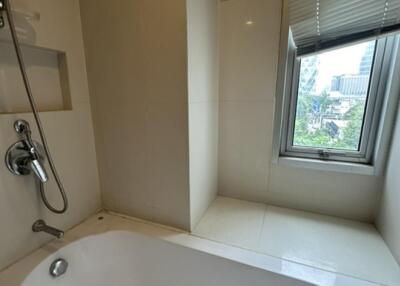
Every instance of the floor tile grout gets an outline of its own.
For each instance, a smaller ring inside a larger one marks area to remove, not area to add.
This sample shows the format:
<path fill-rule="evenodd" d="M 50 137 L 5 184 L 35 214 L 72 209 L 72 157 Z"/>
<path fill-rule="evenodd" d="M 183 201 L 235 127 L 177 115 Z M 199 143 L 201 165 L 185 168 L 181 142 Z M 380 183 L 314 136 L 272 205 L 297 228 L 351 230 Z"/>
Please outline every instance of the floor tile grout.
<path fill-rule="evenodd" d="M 213 215 L 208 216 L 206 224 L 212 222 L 213 228 L 211 232 L 207 225 L 199 232 L 194 232 L 196 236 L 270 256 L 279 258 L 336 273 L 371 281 L 372 276 L 366 272 L 368 268 L 373 268 L 379 273 L 379 277 L 385 280 L 383 275 L 392 275 L 397 273 L 383 248 L 381 242 L 367 237 L 359 232 L 357 227 L 352 224 L 343 224 L 343 221 L 329 217 L 332 222 L 327 224 L 323 217 L 304 212 L 277 207 L 266 204 L 249 202 L 228 198 L 221 197 L 213 207 Z M 362 246 L 368 247 L 372 244 L 377 250 L 375 254 L 382 259 L 382 265 L 372 262 L 362 265 L 360 261 L 368 261 L 371 254 L 366 253 Z M 346 260 L 347 251 L 353 253 L 354 264 Z M 359 244 L 358 247 L 350 249 L 345 246 L 347 242 Z M 215 211 L 220 207 L 227 212 L 221 216 Z M 326 267 L 325 263 L 330 265 L 335 267 Z M 326 236 L 326 231 L 331 234 Z"/>
<path fill-rule="evenodd" d="M 261 242 L 262 235 L 264 230 L 266 216 L 267 214 L 268 205 L 266 203 L 265 206 L 263 216 L 261 227 L 258 235 L 258 240 L 257 244 L 256 249 L 253 250 L 258 251 L 259 251 Z"/>

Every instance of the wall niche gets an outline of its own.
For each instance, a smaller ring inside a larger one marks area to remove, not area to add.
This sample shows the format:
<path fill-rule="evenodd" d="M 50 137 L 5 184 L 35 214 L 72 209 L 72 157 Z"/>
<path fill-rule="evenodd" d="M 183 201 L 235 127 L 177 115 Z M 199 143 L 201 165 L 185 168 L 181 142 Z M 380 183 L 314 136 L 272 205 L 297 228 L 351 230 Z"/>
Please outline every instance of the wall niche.
<path fill-rule="evenodd" d="M 42 48 L 26 45 L 21 45 L 24 60 L 32 91 L 39 111 L 50 111 L 71 110 L 71 100 L 66 59 L 66 54 L 63 52 Z M 0 114 L 22 113 L 31 111 L 20 72 L 16 55 L 13 47 L 10 42 L 0 41 Z"/>

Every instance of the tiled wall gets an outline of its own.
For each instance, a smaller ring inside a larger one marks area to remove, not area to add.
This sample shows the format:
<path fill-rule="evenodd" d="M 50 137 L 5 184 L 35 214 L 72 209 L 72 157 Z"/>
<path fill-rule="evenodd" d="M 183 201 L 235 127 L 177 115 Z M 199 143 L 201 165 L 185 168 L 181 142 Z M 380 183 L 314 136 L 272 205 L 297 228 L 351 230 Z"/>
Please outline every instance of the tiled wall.
<path fill-rule="evenodd" d="M 105 0 L 81 0 L 81 8 L 91 100 L 93 110 L 97 152 L 104 205 L 106 209 L 163 223 L 186 229 L 190 229 L 189 196 L 189 165 L 188 120 L 186 0 L 120 1 L 114 5 Z"/>
<path fill-rule="evenodd" d="M 39 111 L 55 111 L 68 110 L 71 108 L 69 104 L 70 98 L 68 78 L 65 76 L 67 72 L 65 63 L 66 59 L 65 54 L 61 52 L 38 48 L 31 45 L 25 45 L 21 47 L 24 57 L 24 61 L 31 86 L 35 91 L 35 97 L 36 105 Z M 13 45 L 9 41 L 10 36 L 9 29 L 0 29 L 0 91 L 0 113 L 21 113 L 30 112 L 30 106 L 26 96 L 26 92 L 21 80 L 20 70 Z"/>
<path fill-rule="evenodd" d="M 61 229 L 66 229 L 82 221 L 101 207 L 98 175 L 86 72 L 78 1 L 64 0 L 55 1 L 51 0 L 34 1 L 26 0 L 15 0 L 11 2 L 14 8 L 25 11 L 34 11 L 39 12 L 41 16 L 39 21 L 22 19 L 23 25 L 17 20 L 19 31 L 30 35 L 28 41 L 23 37 L 24 42 L 40 47 L 66 52 L 72 104 L 72 110 L 66 111 L 45 112 L 41 114 L 49 145 L 69 198 L 70 206 L 69 210 L 64 215 L 56 215 L 49 212 L 42 203 L 34 180 L 32 176 L 24 177 L 15 176 L 9 172 L 4 164 L 0 164 L 0 225 L 2 229 L 0 237 L 0 269 L 20 258 L 52 239 L 49 235 L 41 233 L 37 234 L 32 232 L 31 228 L 34 221 L 40 218 L 45 219 L 47 223 Z M 11 144 L 17 141 L 18 137 L 13 128 L 13 124 L 16 119 L 23 118 L 30 121 L 34 140 L 39 139 L 32 115 L 28 114 L 0 114 L 0 156 L 4 156 L 7 149 Z M 53 179 L 46 186 L 46 192 L 50 201 L 59 207 L 61 200 Z M 34 94 L 39 91 L 33 89 Z"/>
<path fill-rule="evenodd" d="M 379 199 L 381 179 L 376 177 L 301 169 L 272 165 L 271 162 L 275 92 L 279 49 L 281 14 L 281 0 L 268 1 L 260 0 L 230 0 L 220 2 L 220 64 L 219 151 L 219 193 L 225 196 L 260 202 L 264 202 L 326 214 L 367 221 L 373 221 Z"/>
<path fill-rule="evenodd" d="M 215 198 L 217 193 L 218 157 L 217 153 L 218 151 L 218 36 L 217 17 L 218 11 L 217 0 L 187 0 L 187 7 L 188 35 L 188 70 L 189 104 L 189 130 L 190 184 L 190 199 L 191 229 L 195 226 L 203 214 L 210 204 Z"/>
<path fill-rule="evenodd" d="M 386 177 L 380 209 L 377 221 L 377 226 L 392 252 L 396 259 L 400 264 L 400 226 L 399 221 L 400 199 L 400 178 L 399 174 L 400 166 L 400 114 L 398 111 L 396 126 L 394 132 L 391 150 L 387 167 Z M 398 76 L 399 66 L 395 75 Z"/>
<path fill-rule="evenodd" d="M 400 116 L 397 121 L 392 148 L 387 171 L 383 197 L 380 211 L 377 222 L 378 223 L 378 227 L 398 262 L 400 263 L 400 227 L 398 217 L 399 217 L 400 201 L 400 175 L 399 177 L 400 164 Z"/>
<path fill-rule="evenodd" d="M 272 126 L 274 110 L 274 95 L 278 60 L 280 28 L 280 13 L 281 5 L 280 1 L 246 0 L 231 0 L 220 3 L 220 99 L 219 152 L 219 191 L 221 195 L 229 196 L 257 201 L 265 201 L 265 193 L 270 170 L 272 135 Z"/>

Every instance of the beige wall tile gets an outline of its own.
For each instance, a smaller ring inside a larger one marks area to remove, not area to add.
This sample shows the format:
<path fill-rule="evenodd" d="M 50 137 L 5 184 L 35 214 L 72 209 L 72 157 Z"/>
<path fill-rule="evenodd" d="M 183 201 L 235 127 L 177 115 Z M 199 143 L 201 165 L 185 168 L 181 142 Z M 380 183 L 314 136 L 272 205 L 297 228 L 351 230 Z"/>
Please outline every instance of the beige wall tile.
<path fill-rule="evenodd" d="M 381 180 L 376 177 L 315 170 L 300 168 L 294 168 L 279 166 L 275 166 L 271 169 L 269 191 L 267 197 L 269 203 L 292 208 L 299 209 L 351 219 L 367 222 L 373 221 L 380 197 Z"/>
<path fill-rule="evenodd" d="M 218 189 L 218 102 L 214 101 L 208 102 L 195 102 L 189 104 L 189 114 L 190 164 L 190 202 L 191 220 L 192 230 L 216 196 Z"/>
<path fill-rule="evenodd" d="M 272 128 L 273 110 L 274 106 L 272 101 L 225 101 L 220 103 L 219 158 L 219 193 L 222 195 L 236 198 L 262 202 L 266 202 L 268 187 L 268 179 L 270 167 L 272 144 Z"/>
<path fill-rule="evenodd" d="M 153 206 L 155 210 L 160 209 L 165 213 L 178 211 L 178 213 L 185 213 L 185 216 L 171 216 L 170 224 L 184 229 L 188 229 L 189 213 L 189 176 L 188 147 L 187 104 L 174 102 L 154 102 L 148 106 L 147 119 L 147 143 L 146 147 L 147 157 L 147 179 L 148 191 L 153 194 Z"/>
<path fill-rule="evenodd" d="M 0 237 L 0 244 L 4 246 L 0 254 L 0 269 L 45 243 L 51 239 L 48 235 L 32 233 L 31 228 L 34 221 L 40 218 L 44 219 L 50 224 L 62 229 L 70 228 L 83 220 L 101 207 L 101 202 L 91 117 L 80 22 L 79 2 L 75 1 L 29 1 L 21 0 L 12 2 L 15 8 L 37 11 L 41 14 L 40 21 L 34 21 L 28 22 L 30 28 L 29 33 L 34 33 L 29 42 L 33 45 L 66 52 L 69 75 L 72 103 L 72 111 L 41 113 L 42 119 L 53 156 L 69 198 L 70 207 L 65 215 L 55 215 L 46 210 L 40 199 L 32 177 L 18 177 L 11 174 L 4 164 L 0 165 L 0 224 L 5 230 Z M 38 135 L 32 115 L 27 114 L 0 115 L 0 154 L 4 155 L 8 147 L 18 139 L 13 128 L 13 124 L 16 119 L 23 118 L 28 120 L 31 124 L 34 139 L 38 141 Z M 60 199 L 58 191 L 53 181 L 45 185 L 50 202 L 60 205 Z"/>
<path fill-rule="evenodd" d="M 162 1 L 122 1 L 117 5 L 109 5 L 108 1 L 82 0 L 81 5 L 88 70 L 95 125 L 95 131 L 105 206 L 110 210 L 143 217 L 189 230 L 189 219 L 188 128 L 186 7 L 184 0 Z"/>
<path fill-rule="evenodd" d="M 255 201 L 259 201 L 365 221 L 372 221 L 377 208 L 381 183 L 381 178 L 330 172 L 275 166 L 271 169 L 271 152 L 273 113 L 273 101 L 275 97 L 275 88 L 277 77 L 277 61 L 279 52 L 281 1 L 243 0 L 231 0 L 220 3 L 220 80 L 219 165 L 219 193 L 226 196 Z"/>
<path fill-rule="evenodd" d="M 208 101 L 218 101 L 218 88 L 219 84 L 218 75 L 219 68 L 218 61 L 219 56 L 218 45 L 218 2 L 214 0 L 206 0 L 202 1 L 192 0 L 187 0 L 187 13 L 188 53 L 188 75 L 189 97 L 189 102 Z"/>
<path fill-rule="evenodd" d="M 258 0 L 231 0 L 220 3 L 220 43 L 221 47 L 220 56 L 220 82 L 221 100 L 274 100 L 279 49 L 280 29 L 281 1 L 276 0 L 272 1 Z"/>
<path fill-rule="evenodd" d="M 400 227 L 399 222 L 400 196 L 400 178 L 399 174 L 400 166 L 400 117 L 398 113 L 391 150 L 387 167 L 387 171 L 379 213 L 377 217 L 377 227 L 378 227 L 396 259 L 400 264 Z"/>
<path fill-rule="evenodd" d="M 218 99 L 219 95 L 218 62 L 218 2 L 214 0 L 187 0 L 188 64 L 189 130 L 189 158 L 190 180 L 190 202 L 191 228 L 192 230 L 208 207 L 215 198 L 217 193 L 218 159 Z"/>

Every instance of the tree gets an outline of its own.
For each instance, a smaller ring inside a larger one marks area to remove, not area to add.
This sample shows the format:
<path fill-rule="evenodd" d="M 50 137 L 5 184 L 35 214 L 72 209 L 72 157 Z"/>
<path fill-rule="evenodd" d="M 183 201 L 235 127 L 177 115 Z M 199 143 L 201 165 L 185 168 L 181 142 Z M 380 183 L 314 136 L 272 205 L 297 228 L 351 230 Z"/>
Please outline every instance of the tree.
<path fill-rule="evenodd" d="M 323 124 L 325 114 L 329 113 L 328 110 L 337 102 L 329 98 L 328 94 L 323 94 L 320 96 L 299 96 L 298 99 L 294 138 L 294 144 L 297 146 L 303 146 L 319 148 L 330 148 L 352 150 L 358 150 L 359 146 L 360 136 L 363 122 L 365 102 L 360 100 L 346 112 L 340 120 L 347 121 L 346 126 L 341 130 L 339 129 L 332 133 L 332 124 L 336 125 L 333 121 Z"/>
<path fill-rule="evenodd" d="M 365 101 L 359 101 L 345 113 L 344 118 L 348 122 L 342 133 L 342 139 L 340 143 L 340 146 L 345 149 L 358 150 L 359 146 L 361 131 L 364 117 Z"/>
<path fill-rule="evenodd" d="M 329 129 L 325 126 L 323 126 L 323 116 L 330 107 L 333 102 L 329 97 L 329 95 L 325 90 L 320 96 L 308 95 L 299 95 L 298 100 L 295 127 L 294 144 L 298 146 L 319 147 L 325 147 L 331 144 L 332 138 L 330 135 Z"/>

